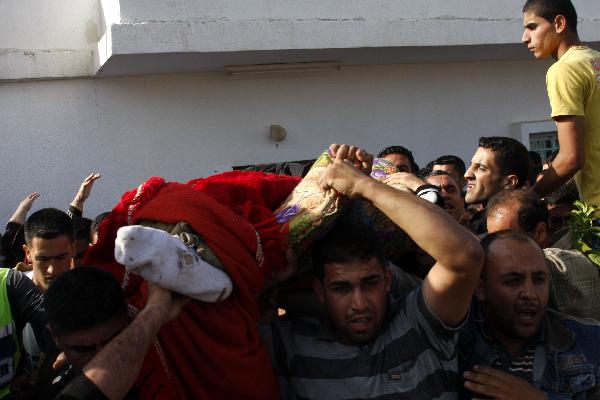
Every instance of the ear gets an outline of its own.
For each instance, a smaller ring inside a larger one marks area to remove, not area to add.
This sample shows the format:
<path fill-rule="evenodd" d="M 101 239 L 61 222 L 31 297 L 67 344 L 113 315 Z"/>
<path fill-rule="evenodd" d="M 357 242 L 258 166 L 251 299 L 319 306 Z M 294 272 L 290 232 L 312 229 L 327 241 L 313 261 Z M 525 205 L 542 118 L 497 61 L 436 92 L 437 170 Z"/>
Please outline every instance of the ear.
<path fill-rule="evenodd" d="M 519 181 L 519 179 L 517 175 L 507 175 L 509 176 L 505 177 L 505 181 L 504 188 L 516 188 Z"/>
<path fill-rule="evenodd" d="M 22 247 L 23 251 L 24 250 L 27 260 L 30 261 L 30 250 L 27 244 L 23 244 Z"/>
<path fill-rule="evenodd" d="M 325 303 L 324 294 L 324 288 L 322 283 L 320 279 L 314 278 L 312 283 L 313 285 L 313 289 L 317 298 L 321 303 Z"/>
<path fill-rule="evenodd" d="M 561 15 L 557 15 L 554 21 L 554 25 L 556 33 L 560 34 L 564 33 L 567 29 L 567 22 L 565 16 Z"/>
<path fill-rule="evenodd" d="M 546 223 L 542 221 L 538 223 L 534 229 L 533 236 L 533 237 L 536 242 L 542 246 L 545 243 L 549 236 L 548 227 Z"/>
<path fill-rule="evenodd" d="M 478 284 L 475 290 L 474 294 L 478 301 L 485 301 L 486 299 L 486 292 L 485 287 L 481 278 L 479 278 Z"/>

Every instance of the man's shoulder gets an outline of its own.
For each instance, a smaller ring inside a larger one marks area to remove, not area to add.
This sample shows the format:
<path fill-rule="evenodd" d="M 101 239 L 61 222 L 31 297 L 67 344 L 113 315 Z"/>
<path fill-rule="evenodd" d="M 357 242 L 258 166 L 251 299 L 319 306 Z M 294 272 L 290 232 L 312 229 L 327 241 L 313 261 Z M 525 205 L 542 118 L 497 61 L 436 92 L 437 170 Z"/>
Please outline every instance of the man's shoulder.
<path fill-rule="evenodd" d="M 598 358 L 596 361 L 600 362 L 600 349 L 597 345 L 597 341 L 600 336 L 600 321 L 593 319 L 584 319 L 565 314 L 551 309 L 547 309 L 548 316 L 553 323 L 558 324 L 573 334 L 573 341 L 581 347 L 592 350 L 593 348 Z"/>
<path fill-rule="evenodd" d="M 579 46 L 570 50 L 548 68 L 548 77 L 550 77 L 562 74 L 583 73 L 590 70 L 590 66 L 594 69 L 600 66 L 600 52 L 584 46 Z"/>

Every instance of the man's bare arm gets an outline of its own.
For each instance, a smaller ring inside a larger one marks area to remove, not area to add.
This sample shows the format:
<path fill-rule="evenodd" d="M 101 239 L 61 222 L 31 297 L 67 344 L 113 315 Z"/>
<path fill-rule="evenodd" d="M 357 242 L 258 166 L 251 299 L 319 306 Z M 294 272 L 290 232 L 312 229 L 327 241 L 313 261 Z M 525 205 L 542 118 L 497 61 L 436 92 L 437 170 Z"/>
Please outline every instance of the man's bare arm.
<path fill-rule="evenodd" d="M 425 251 L 437 261 L 423 284 L 423 293 L 428 304 L 439 319 L 448 325 L 455 326 L 463 320 L 468 310 L 472 295 L 478 281 L 483 261 L 483 251 L 477 238 L 451 218 L 443 209 L 411 194 L 394 189 L 363 174 L 350 163 L 337 156 L 335 162 L 327 168 L 321 182 L 324 190 L 333 189 L 349 197 L 362 197 L 371 201 L 402 229 Z"/>
<path fill-rule="evenodd" d="M 83 369 L 85 376 L 93 383 L 110 399 L 122 399 L 134 384 L 141 368 L 148 348 L 159 330 L 164 323 L 176 317 L 183 306 L 189 299 L 183 298 L 171 299 L 172 293 L 149 283 L 149 299 L 147 305 L 137 316 L 134 321 L 104 347 Z"/>
<path fill-rule="evenodd" d="M 557 124 L 559 144 L 560 148 L 559 152 L 549 168 L 542 172 L 542 176 L 538 182 L 533 186 L 533 190 L 540 195 L 544 196 L 556 190 L 571 179 L 577 172 L 583 168 L 585 162 L 584 145 L 584 140 L 585 118 L 580 116 L 564 116 L 555 118 Z"/>
<path fill-rule="evenodd" d="M 102 176 L 98 173 L 92 173 L 88 176 L 87 176 L 81 184 L 79 189 L 72 202 L 71 201 L 71 206 L 77 209 L 83 213 L 84 204 L 91 192 L 94 182 Z"/>
<path fill-rule="evenodd" d="M 26 223 L 27 214 L 31 208 L 34 202 L 40 195 L 38 192 L 32 192 L 25 197 L 19 204 L 16 209 L 14 213 L 11 217 L 9 221 L 23 225 Z"/>

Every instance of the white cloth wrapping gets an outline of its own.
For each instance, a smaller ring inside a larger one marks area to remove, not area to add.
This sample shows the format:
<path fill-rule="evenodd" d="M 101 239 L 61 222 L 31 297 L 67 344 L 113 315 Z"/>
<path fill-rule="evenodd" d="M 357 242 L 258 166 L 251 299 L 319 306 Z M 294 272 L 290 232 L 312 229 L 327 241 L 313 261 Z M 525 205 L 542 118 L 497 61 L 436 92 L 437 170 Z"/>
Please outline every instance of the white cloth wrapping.
<path fill-rule="evenodd" d="M 226 299 L 232 291 L 232 282 L 226 273 L 206 262 L 197 254 L 195 250 L 186 246 L 179 238 L 161 230 L 135 225 L 122 227 L 118 230 L 114 253 L 116 261 L 125 266 L 130 271 L 159 286 L 204 302 L 217 302 Z"/>

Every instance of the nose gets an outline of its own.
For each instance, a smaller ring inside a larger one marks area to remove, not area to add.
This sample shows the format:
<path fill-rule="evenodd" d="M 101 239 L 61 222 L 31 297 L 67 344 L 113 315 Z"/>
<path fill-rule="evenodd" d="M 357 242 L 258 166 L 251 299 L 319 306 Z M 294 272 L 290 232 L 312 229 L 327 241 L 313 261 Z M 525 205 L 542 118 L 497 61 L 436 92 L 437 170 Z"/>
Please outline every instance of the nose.
<path fill-rule="evenodd" d="M 533 299 L 536 297 L 536 293 L 534 285 L 532 280 L 530 279 L 526 279 L 524 283 L 522 288 L 521 297 L 525 299 Z"/>
<path fill-rule="evenodd" d="M 474 166 L 473 168 L 472 164 L 466 171 L 464 175 L 464 179 L 468 180 L 467 181 L 475 178 L 473 171 Z"/>
<path fill-rule="evenodd" d="M 47 275 L 51 275 L 53 274 L 53 270 L 54 266 L 53 267 L 53 262 L 50 262 L 48 265 L 47 270 L 46 268 L 47 274 Z"/>
<path fill-rule="evenodd" d="M 352 294 L 352 301 L 351 306 L 354 311 L 362 311 L 366 309 L 367 307 L 367 303 L 366 298 L 360 288 L 355 288 Z"/>
<path fill-rule="evenodd" d="M 522 41 L 524 44 L 528 44 L 530 41 L 530 36 L 527 30 L 525 30 L 522 36 Z"/>

